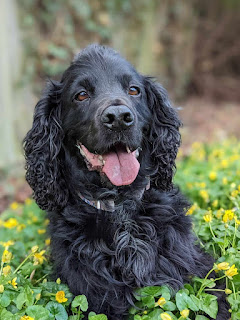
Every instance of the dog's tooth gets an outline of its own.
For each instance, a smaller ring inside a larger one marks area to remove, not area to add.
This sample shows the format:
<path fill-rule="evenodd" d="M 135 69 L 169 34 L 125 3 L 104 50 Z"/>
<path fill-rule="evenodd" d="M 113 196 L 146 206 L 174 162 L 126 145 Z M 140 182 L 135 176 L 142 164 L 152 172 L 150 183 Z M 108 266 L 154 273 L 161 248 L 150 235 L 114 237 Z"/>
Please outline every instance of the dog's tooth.
<path fill-rule="evenodd" d="M 138 158 L 139 154 L 139 150 L 137 149 L 135 152 L 135 157 Z"/>
<path fill-rule="evenodd" d="M 126 146 L 126 149 L 127 153 L 131 153 L 131 152 L 128 146 Z"/>

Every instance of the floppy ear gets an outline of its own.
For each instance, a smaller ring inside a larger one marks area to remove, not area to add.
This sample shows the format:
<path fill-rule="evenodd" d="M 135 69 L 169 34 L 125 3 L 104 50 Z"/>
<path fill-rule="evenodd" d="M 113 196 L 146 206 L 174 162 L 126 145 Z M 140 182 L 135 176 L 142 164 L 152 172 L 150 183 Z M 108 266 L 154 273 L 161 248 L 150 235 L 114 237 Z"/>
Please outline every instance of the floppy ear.
<path fill-rule="evenodd" d="M 181 123 L 176 112 L 170 102 L 166 90 L 159 84 L 155 82 L 150 78 L 146 76 L 145 81 L 145 87 L 147 96 L 148 104 L 152 114 L 152 120 L 148 138 L 150 144 L 151 160 L 152 165 L 154 166 L 155 172 L 152 177 L 152 181 L 156 187 L 165 191 L 172 189 L 172 181 L 175 170 L 175 160 L 181 141 L 179 130 Z"/>
<path fill-rule="evenodd" d="M 61 157 L 60 157 L 63 134 L 60 117 L 61 115 L 61 108 L 60 99 L 62 88 L 62 84 L 54 81 L 49 83 L 45 94 L 37 104 L 35 110 L 32 129 L 27 134 L 24 140 L 24 147 L 26 162 L 26 178 L 33 191 L 33 196 L 40 208 L 49 211 L 58 209 L 66 204 L 68 197 L 68 191 L 62 174 L 61 163 Z"/>

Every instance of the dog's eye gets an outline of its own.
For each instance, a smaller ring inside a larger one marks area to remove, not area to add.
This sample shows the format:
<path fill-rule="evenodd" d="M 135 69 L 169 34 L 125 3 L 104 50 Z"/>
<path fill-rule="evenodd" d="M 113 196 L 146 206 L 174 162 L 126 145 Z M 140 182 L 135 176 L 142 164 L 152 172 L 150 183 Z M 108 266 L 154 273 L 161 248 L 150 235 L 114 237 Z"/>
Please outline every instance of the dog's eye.
<path fill-rule="evenodd" d="M 136 96 L 140 94 L 140 89 L 138 87 L 132 86 L 129 88 L 128 94 L 131 95 L 135 95 Z"/>
<path fill-rule="evenodd" d="M 78 93 L 75 97 L 76 100 L 81 101 L 82 101 L 89 98 L 89 96 L 85 90 L 82 90 L 82 91 Z"/>

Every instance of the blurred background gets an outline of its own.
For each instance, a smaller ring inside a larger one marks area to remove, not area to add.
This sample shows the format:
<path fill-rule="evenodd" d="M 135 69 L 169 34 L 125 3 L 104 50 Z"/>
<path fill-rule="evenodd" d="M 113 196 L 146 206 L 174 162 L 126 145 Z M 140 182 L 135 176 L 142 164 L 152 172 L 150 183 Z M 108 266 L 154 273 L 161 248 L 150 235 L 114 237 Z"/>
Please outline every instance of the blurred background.
<path fill-rule="evenodd" d="M 184 125 L 182 129 L 182 152 L 188 154 L 189 146 L 195 141 L 205 141 L 222 139 L 233 135 L 240 138 L 240 90 L 239 86 L 240 66 L 240 0 L 193 0 L 189 1 L 169 0 L 90 0 L 60 0 L 56 1 L 44 0 L 0 0 L 0 117 L 0 212 L 12 201 L 22 201 L 32 192 L 24 182 L 24 159 L 22 149 L 22 139 L 31 126 L 34 107 L 40 96 L 47 78 L 59 79 L 63 72 L 77 52 L 87 45 L 94 42 L 111 46 L 118 50 L 142 73 L 154 76 L 166 87 L 175 106 L 179 108 L 179 113 Z"/>

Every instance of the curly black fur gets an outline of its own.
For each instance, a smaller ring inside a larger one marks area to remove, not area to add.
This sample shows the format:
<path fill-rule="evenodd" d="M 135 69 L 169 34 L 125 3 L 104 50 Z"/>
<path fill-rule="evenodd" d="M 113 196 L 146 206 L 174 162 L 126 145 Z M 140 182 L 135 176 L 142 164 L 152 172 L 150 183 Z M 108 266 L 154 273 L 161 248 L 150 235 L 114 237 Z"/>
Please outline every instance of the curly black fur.
<path fill-rule="evenodd" d="M 176 113 L 169 100 L 166 91 L 149 77 L 142 76 L 125 60 L 112 49 L 92 44 L 77 55 L 71 65 L 65 72 L 60 82 L 53 81 L 49 83 L 45 93 L 36 106 L 32 129 L 27 134 L 24 145 L 26 157 L 27 180 L 34 192 L 34 198 L 41 208 L 48 211 L 50 219 L 51 244 L 56 276 L 69 285 L 73 294 L 86 294 L 92 311 L 107 313 L 109 319 L 123 320 L 129 306 L 133 303 L 132 291 L 138 287 L 167 284 L 176 291 L 194 275 L 203 277 L 213 264 L 212 260 L 195 245 L 195 239 L 191 231 L 191 219 L 185 215 L 188 204 L 182 195 L 172 184 L 175 167 L 175 160 L 180 141 L 179 128 L 181 124 Z M 141 147 L 139 159 L 141 166 L 137 178 L 131 185 L 118 187 L 113 185 L 96 171 L 89 171 L 76 146 L 77 141 L 81 141 L 92 153 L 103 154 L 118 142 L 129 146 L 131 150 Z M 103 127 L 99 120 L 101 114 L 108 105 L 126 104 L 133 112 L 135 119 L 134 126 L 122 132 L 115 132 Z M 98 210 L 82 201 L 78 192 L 88 199 L 114 199 L 116 208 L 113 213 Z M 142 93 L 138 97 L 129 96 L 127 92 L 130 85 L 137 85 Z M 228 316 L 226 306 L 221 303 L 217 320 L 226 320 Z M 88 92 L 89 98 L 80 102 L 75 98 L 82 88 Z M 139 197 L 148 182 L 150 176 L 151 188 Z"/>

